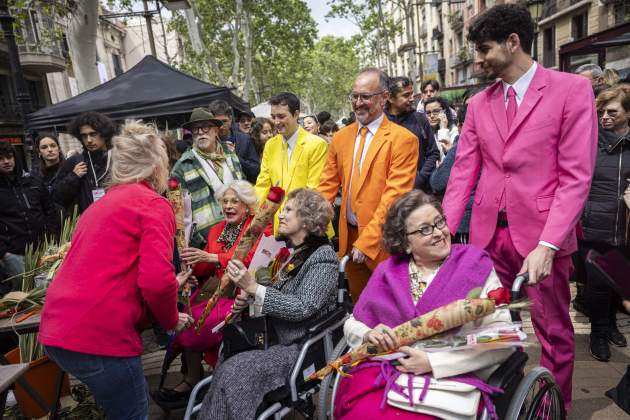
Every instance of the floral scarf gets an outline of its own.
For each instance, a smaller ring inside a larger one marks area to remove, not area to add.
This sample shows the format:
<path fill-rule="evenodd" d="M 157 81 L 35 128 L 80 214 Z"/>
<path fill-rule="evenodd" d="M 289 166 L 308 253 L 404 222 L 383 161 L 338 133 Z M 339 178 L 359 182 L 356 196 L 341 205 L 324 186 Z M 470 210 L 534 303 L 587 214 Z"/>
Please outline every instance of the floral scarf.
<path fill-rule="evenodd" d="M 217 140 L 216 145 L 215 152 L 207 153 L 200 150 L 199 148 L 195 147 L 194 148 L 198 155 L 207 160 L 211 162 L 213 168 L 216 172 L 220 180 L 223 181 L 223 164 L 226 160 L 226 156 L 220 143 Z"/>

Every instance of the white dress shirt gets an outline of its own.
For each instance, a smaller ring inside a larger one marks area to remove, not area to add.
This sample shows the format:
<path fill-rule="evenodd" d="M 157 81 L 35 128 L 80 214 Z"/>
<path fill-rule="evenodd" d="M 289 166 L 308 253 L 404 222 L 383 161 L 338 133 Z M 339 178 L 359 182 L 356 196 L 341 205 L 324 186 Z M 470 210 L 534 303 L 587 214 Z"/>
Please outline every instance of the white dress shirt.
<path fill-rule="evenodd" d="M 290 163 L 293 150 L 294 150 L 297 139 L 298 138 L 299 126 L 298 127 L 292 135 L 287 139 L 283 137 L 284 142 L 286 143 L 287 149 L 288 163 Z"/>
<path fill-rule="evenodd" d="M 350 177 L 348 192 L 347 221 L 354 226 L 358 226 L 358 221 L 351 207 L 351 195 L 352 177 L 354 172 L 354 168 L 357 163 L 357 155 L 360 144 L 360 131 L 363 126 L 360 122 L 355 141 L 353 156 L 353 164 Z M 365 126 L 368 130 L 365 141 L 362 153 L 359 160 L 359 170 L 361 170 L 362 165 L 369 149 L 370 144 L 382 122 L 384 118 L 384 113 L 379 117 Z"/>
<path fill-rule="evenodd" d="M 517 105 L 520 107 L 525 95 L 532 80 L 535 74 L 537 67 L 537 63 L 534 61 L 528 71 L 523 74 L 516 82 L 511 85 L 503 81 L 503 92 L 505 105 L 507 110 L 508 102 L 508 98 L 507 94 L 509 87 L 513 87 L 515 93 Z M 558 252 L 559 247 L 553 244 L 543 241 L 539 241 L 539 245 L 542 245 L 550 248 Z"/>

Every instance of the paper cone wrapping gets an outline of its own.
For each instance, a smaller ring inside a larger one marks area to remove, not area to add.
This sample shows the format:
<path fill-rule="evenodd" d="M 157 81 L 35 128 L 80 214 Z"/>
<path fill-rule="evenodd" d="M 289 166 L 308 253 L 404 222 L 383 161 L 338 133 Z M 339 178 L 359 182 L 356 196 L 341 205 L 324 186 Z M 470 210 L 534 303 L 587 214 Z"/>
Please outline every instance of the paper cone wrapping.
<path fill-rule="evenodd" d="M 493 313 L 495 309 L 494 301 L 490 299 L 461 299 L 436 309 L 402 324 L 393 329 L 398 339 L 399 346 L 409 346 L 416 342 L 461 326 L 469 322 Z M 349 366 L 386 352 L 382 347 L 367 343 L 355 350 L 344 355 L 327 366 L 309 376 L 308 380 L 316 380 L 324 378 L 334 370 L 338 370 L 345 366 Z"/>

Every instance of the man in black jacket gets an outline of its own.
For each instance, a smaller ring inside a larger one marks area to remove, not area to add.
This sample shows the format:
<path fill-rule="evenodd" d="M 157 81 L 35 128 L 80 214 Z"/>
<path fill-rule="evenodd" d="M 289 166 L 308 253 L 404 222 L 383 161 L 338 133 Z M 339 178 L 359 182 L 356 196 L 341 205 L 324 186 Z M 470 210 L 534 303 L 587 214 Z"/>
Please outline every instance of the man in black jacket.
<path fill-rule="evenodd" d="M 408 77 L 394 77 L 390 79 L 389 88 L 390 95 L 386 107 L 385 112 L 390 121 L 394 122 L 406 128 L 417 136 L 420 142 L 419 155 L 414 188 L 421 189 L 426 192 L 430 192 L 429 178 L 432 172 L 436 167 L 436 163 L 439 158 L 439 151 L 430 125 L 426 117 L 421 113 L 415 111 L 413 107 L 413 83 Z"/>
<path fill-rule="evenodd" d="M 249 135 L 239 131 L 233 127 L 233 111 L 230 105 L 226 101 L 220 100 L 216 100 L 210 103 L 208 109 L 216 119 L 222 121 L 223 125 L 219 129 L 219 136 L 222 141 L 233 145 L 244 173 L 247 179 L 250 183 L 255 184 L 260 170 L 260 159 L 257 153 L 253 142 Z"/>
<path fill-rule="evenodd" d="M 25 248 L 29 243 L 37 247 L 45 233 L 52 234 L 56 233 L 61 220 L 56 220 L 57 213 L 44 184 L 39 179 L 20 169 L 16 163 L 15 151 L 12 145 L 6 142 L 0 142 L 0 261 L 6 273 L 10 276 L 21 274 L 24 270 L 24 260 Z M 19 281 L 13 281 L 13 290 L 19 290 L 20 286 Z"/>
<path fill-rule="evenodd" d="M 69 126 L 69 132 L 82 142 L 84 149 L 82 153 L 73 155 L 66 160 L 58 175 L 58 181 L 53 191 L 53 199 L 66 209 L 67 214 L 72 214 L 74 206 L 78 206 L 79 215 L 86 210 L 93 202 L 101 198 L 105 192 L 105 185 L 109 177 L 111 166 L 111 141 L 116 129 L 115 124 L 105 115 L 94 112 L 87 112 L 78 116 Z"/>

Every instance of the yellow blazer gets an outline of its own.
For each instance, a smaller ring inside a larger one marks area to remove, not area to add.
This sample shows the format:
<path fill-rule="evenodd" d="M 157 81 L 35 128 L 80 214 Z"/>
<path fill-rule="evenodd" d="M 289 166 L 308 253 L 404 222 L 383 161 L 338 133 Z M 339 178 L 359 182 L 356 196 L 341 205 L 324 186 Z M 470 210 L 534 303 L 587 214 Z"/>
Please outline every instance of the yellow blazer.
<path fill-rule="evenodd" d="M 358 131 L 358 123 L 353 123 L 334 134 L 328 153 L 327 161 L 318 190 L 328 200 L 332 203 L 337 195 L 339 188 L 343 189 L 339 225 L 339 256 L 347 255 L 353 245 L 372 260 L 379 261 L 385 258 L 387 254 L 382 250 L 380 245 L 382 236 L 381 227 L 385 220 L 386 214 L 392 203 L 400 196 L 413 188 L 415 178 L 419 144 L 416 136 L 403 127 L 391 122 L 385 117 L 371 142 L 362 165 L 358 189 L 352 191 L 351 205 L 358 221 L 358 238 L 354 244 L 348 244 L 348 232 L 347 213 L 349 184 L 351 175 L 355 144 Z"/>
<path fill-rule="evenodd" d="M 262 201 L 266 198 L 271 186 L 281 186 L 286 192 L 284 204 L 289 193 L 293 190 L 304 187 L 315 189 L 319 184 L 321 173 L 325 163 L 328 146 L 325 140 L 306 131 L 302 127 L 298 127 L 298 136 L 289 163 L 288 159 L 288 150 L 281 134 L 274 136 L 265 145 L 263 153 L 260 172 L 255 187 L 258 198 Z M 276 232 L 278 223 L 278 215 L 282 206 L 274 217 L 274 232 Z"/>

